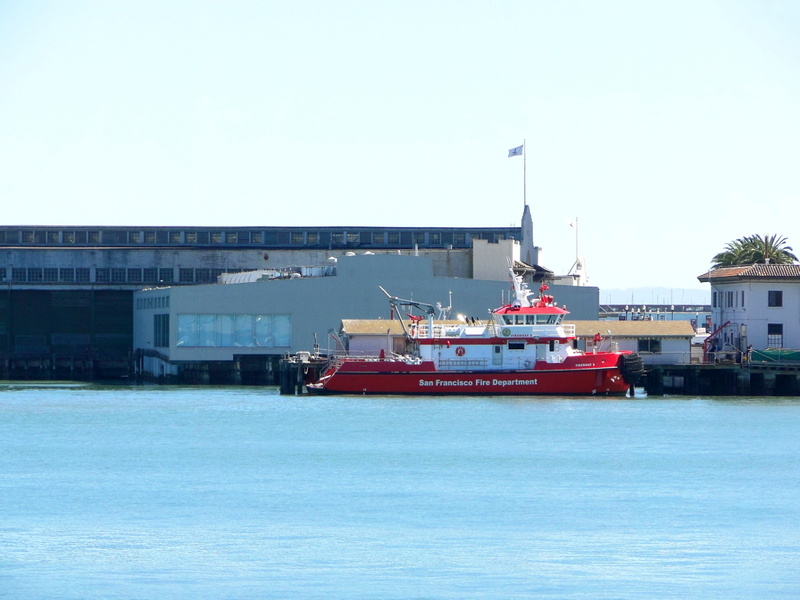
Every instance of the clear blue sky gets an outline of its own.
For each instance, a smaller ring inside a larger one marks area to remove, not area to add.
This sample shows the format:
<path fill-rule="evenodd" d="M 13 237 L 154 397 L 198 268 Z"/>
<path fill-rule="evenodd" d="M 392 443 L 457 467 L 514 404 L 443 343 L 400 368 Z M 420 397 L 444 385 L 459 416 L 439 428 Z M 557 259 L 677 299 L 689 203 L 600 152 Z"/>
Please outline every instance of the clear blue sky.
<path fill-rule="evenodd" d="M 535 242 L 544 248 L 542 265 L 564 273 L 575 259 L 575 236 L 567 222 L 579 217 L 579 253 L 585 257 L 591 284 L 604 289 L 660 285 L 669 288 L 702 288 L 696 279 L 728 240 L 754 233 L 781 233 L 800 251 L 800 2 L 788 1 L 425 1 L 68 1 L 0 1 L 0 193 L 3 223 L 15 225 L 243 225 L 502 226 L 520 223 L 523 158 L 507 158 L 508 149 L 527 141 L 527 199 L 533 210 Z"/>

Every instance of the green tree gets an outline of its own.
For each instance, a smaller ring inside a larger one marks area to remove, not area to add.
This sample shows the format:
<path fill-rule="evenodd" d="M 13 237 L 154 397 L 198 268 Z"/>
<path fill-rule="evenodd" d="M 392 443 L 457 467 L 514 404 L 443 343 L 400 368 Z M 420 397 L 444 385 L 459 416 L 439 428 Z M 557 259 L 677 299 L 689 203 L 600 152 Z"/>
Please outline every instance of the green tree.
<path fill-rule="evenodd" d="M 768 235 L 761 236 L 756 234 L 734 240 L 726 245 L 724 250 L 712 258 L 713 268 L 728 266 L 745 265 L 760 263 L 781 264 L 793 264 L 799 260 L 793 253 L 792 247 L 788 246 L 786 236 Z"/>

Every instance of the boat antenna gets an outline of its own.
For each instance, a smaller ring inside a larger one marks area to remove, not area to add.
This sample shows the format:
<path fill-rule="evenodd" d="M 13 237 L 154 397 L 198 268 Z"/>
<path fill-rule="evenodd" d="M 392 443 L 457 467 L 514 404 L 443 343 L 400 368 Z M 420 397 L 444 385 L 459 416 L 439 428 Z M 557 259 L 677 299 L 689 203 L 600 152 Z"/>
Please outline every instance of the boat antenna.
<path fill-rule="evenodd" d="M 579 255 L 579 242 L 578 219 L 577 215 L 574 220 L 569 222 L 569 226 L 575 229 L 575 261 L 572 266 L 569 270 L 567 274 L 569 275 L 575 268 L 579 266 L 580 262 Z"/>

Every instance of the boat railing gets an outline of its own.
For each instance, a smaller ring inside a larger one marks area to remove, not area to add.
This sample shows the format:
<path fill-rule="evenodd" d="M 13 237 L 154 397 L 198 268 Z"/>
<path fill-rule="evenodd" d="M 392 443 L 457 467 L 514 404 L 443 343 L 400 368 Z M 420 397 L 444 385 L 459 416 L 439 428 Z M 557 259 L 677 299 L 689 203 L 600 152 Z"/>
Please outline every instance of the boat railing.
<path fill-rule="evenodd" d="M 460 331 L 458 325 L 446 324 L 434 324 L 432 328 L 425 324 L 413 325 L 411 331 L 413 337 L 420 339 L 437 338 L 450 338 L 459 336 Z"/>
<path fill-rule="evenodd" d="M 410 355 L 401 355 L 393 353 L 376 354 L 358 353 L 339 353 L 328 356 L 328 367 L 339 368 L 345 361 L 354 360 L 369 362 L 377 362 L 402 361 L 411 364 L 420 362 L 421 358 Z"/>
<path fill-rule="evenodd" d="M 441 359 L 438 364 L 438 368 L 443 371 L 448 370 L 479 369 L 485 370 L 487 366 L 487 359 Z"/>
<path fill-rule="evenodd" d="M 472 335 L 481 334 L 485 331 L 490 336 L 498 336 L 506 329 L 505 325 L 490 322 L 485 324 L 469 326 L 450 324 L 434 324 L 432 328 L 426 324 L 413 325 L 410 330 L 411 336 L 418 339 L 457 338 L 463 335 Z M 575 324 L 554 324 L 547 326 L 523 326 L 517 329 L 518 326 L 512 326 L 512 336 L 528 336 L 532 335 L 545 336 L 561 336 L 574 338 L 576 334 Z M 504 338 L 509 334 L 503 334 Z"/>

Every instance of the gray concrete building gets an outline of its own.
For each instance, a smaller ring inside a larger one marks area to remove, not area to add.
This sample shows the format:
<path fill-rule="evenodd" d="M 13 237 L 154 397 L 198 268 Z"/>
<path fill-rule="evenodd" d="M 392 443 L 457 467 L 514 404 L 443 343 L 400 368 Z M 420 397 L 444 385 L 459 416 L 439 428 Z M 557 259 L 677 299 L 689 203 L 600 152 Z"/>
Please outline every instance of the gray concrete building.
<path fill-rule="evenodd" d="M 345 319 L 391 319 L 388 302 L 380 286 L 392 295 L 445 307 L 452 305 L 452 314 L 484 318 L 490 310 L 509 300 L 509 263 L 537 278 L 543 274 L 519 261 L 521 245 L 513 240 L 493 242 L 475 240 L 471 250 L 400 254 L 384 253 L 350 254 L 337 259 L 335 269 L 322 267 L 318 271 L 286 278 L 261 274 L 257 281 L 227 284 L 147 289 L 134 293 L 134 347 L 137 353 L 137 373 L 146 379 L 158 378 L 207 383 L 261 382 L 276 370 L 279 357 L 304 350 L 311 351 L 317 342 L 322 352 L 335 343 L 331 335 Z M 578 319 L 598 319 L 598 289 L 593 287 L 551 286 L 551 293 Z M 474 271 L 484 275 L 479 279 L 468 276 Z"/>

